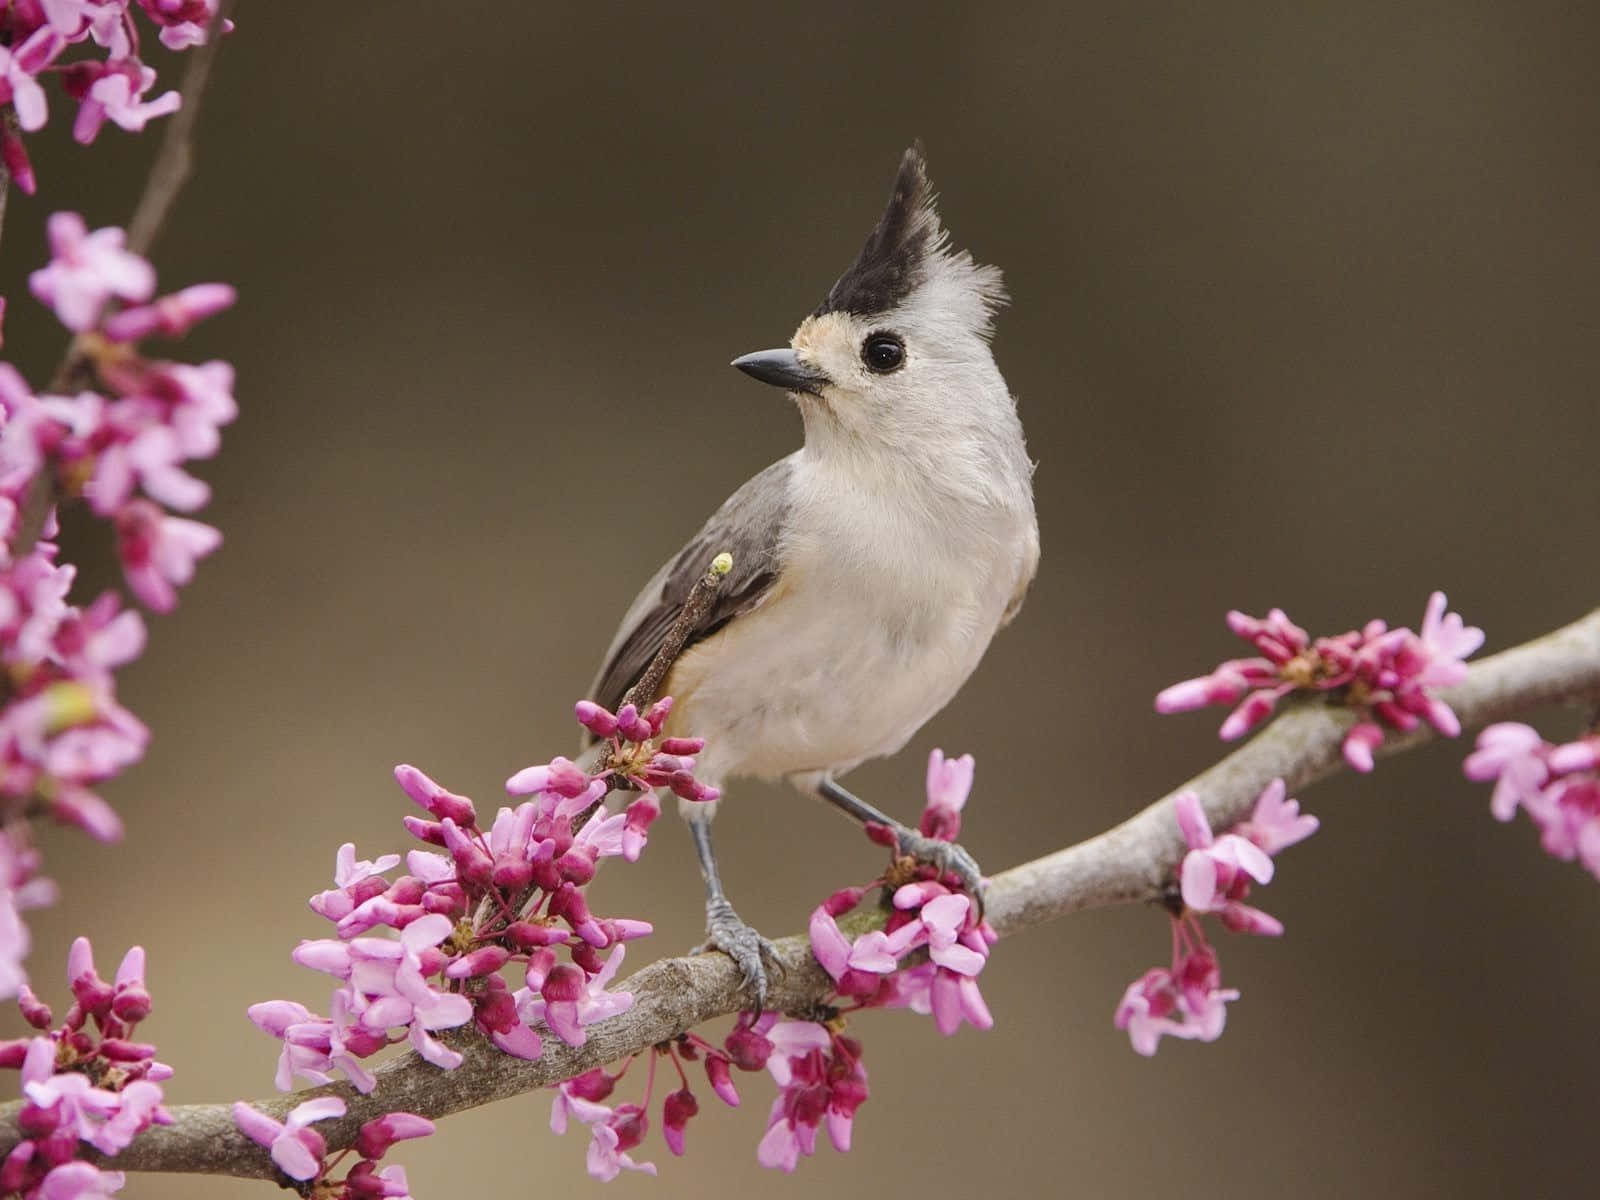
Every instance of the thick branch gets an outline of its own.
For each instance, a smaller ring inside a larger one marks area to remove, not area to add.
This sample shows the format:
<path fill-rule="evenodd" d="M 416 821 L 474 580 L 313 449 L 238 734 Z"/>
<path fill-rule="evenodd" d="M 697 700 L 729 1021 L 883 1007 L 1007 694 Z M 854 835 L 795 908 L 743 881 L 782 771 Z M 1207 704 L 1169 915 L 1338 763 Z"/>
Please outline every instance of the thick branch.
<path fill-rule="evenodd" d="M 388 1111 L 409 1111 L 435 1118 L 530 1091 L 657 1044 L 707 1020 L 738 1011 L 742 981 L 732 961 L 718 952 L 655 962 L 620 985 L 635 996 L 629 1012 L 590 1028 L 587 1045 L 573 1049 L 550 1035 L 542 1059 L 530 1063 L 501 1053 L 470 1031 L 454 1039 L 466 1060 L 456 1071 L 442 1072 L 409 1054 L 379 1069 L 379 1087 L 367 1097 L 342 1084 L 259 1101 L 256 1106 L 279 1116 L 312 1094 L 338 1094 L 350 1104 L 345 1119 L 317 1125 L 332 1149 L 350 1145 L 360 1124 Z M 1168 795 L 1106 833 L 995 876 L 987 893 L 989 920 L 1002 936 L 1080 909 L 1157 899 L 1185 849 Z M 1600 609 L 1570 626 L 1473 665 L 1465 682 L 1444 695 L 1466 726 L 1484 724 L 1553 702 L 1600 699 Z M 1311 704 L 1285 713 L 1246 745 L 1183 786 L 1199 791 L 1213 826 L 1223 829 L 1246 817 L 1261 789 L 1278 776 L 1296 791 L 1341 768 L 1340 744 L 1354 717 L 1347 711 Z M 176 1106 L 173 1125 L 142 1134 L 112 1165 L 125 1170 L 209 1173 L 254 1178 L 276 1177 L 264 1152 L 237 1132 L 227 1105 Z M 811 957 L 806 938 L 797 936 L 777 942 L 779 969 L 768 992 L 775 1009 L 804 1012 L 827 996 L 831 982 Z M 15 1103 L 0 1107 L 0 1157 L 17 1141 Z M 1388 754 L 1416 746 L 1430 737 L 1423 732 L 1385 744 Z"/>

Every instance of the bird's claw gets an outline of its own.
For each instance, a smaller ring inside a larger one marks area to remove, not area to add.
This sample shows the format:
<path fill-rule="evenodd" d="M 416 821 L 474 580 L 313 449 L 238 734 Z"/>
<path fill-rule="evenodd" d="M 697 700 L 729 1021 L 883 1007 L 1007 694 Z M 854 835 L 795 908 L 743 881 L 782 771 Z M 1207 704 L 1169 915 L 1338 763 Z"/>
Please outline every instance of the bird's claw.
<path fill-rule="evenodd" d="M 983 919 L 984 905 L 984 881 L 980 868 L 971 854 L 960 844 L 925 836 L 910 828 L 902 827 L 896 830 L 899 855 L 935 868 L 942 877 L 947 874 L 956 875 L 975 903 L 979 920 Z"/>
<path fill-rule="evenodd" d="M 713 949 L 720 950 L 734 960 L 742 975 L 745 988 L 754 999 L 754 1011 L 760 1012 L 765 1008 L 768 986 L 767 961 L 776 962 L 775 948 L 772 942 L 739 917 L 727 900 L 716 897 L 707 903 L 707 940 L 693 951 L 698 953 Z"/>

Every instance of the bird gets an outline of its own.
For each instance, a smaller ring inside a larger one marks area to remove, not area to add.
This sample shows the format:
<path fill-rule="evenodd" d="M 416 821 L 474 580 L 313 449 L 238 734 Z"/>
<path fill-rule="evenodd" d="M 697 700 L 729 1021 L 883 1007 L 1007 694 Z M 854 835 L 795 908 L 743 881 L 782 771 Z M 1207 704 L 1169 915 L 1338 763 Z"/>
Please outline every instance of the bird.
<path fill-rule="evenodd" d="M 856 818 L 892 829 L 899 853 L 952 872 L 977 895 L 982 874 L 961 846 L 926 838 L 846 790 L 837 779 L 862 762 L 895 753 L 956 694 L 980 662 L 996 632 L 1016 616 L 1037 569 L 1040 550 L 1029 459 L 1018 410 L 990 349 L 994 317 L 1008 301 L 1001 272 L 953 248 L 938 213 L 920 141 L 901 155 L 889 199 L 857 256 L 783 348 L 742 355 L 730 365 L 789 394 L 802 416 L 804 444 L 740 486 L 642 588 L 622 619 L 589 694 L 613 710 L 646 670 L 714 557 L 731 554 L 733 564 L 708 610 L 694 624 L 661 689 L 675 699 L 666 731 L 705 739 L 694 775 L 724 793 L 721 801 L 681 801 L 706 887 L 706 945 L 733 957 L 758 1010 L 766 999 L 771 943 L 738 916 L 721 883 L 710 831 L 730 779 L 785 780 Z"/>

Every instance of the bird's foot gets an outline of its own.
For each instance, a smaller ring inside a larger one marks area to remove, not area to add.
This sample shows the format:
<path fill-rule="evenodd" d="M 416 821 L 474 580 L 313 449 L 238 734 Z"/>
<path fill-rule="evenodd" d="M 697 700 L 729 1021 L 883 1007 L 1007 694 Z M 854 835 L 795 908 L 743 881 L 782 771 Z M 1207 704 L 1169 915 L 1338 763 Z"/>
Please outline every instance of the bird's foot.
<path fill-rule="evenodd" d="M 753 1010 L 759 1012 L 765 1008 L 768 986 L 767 961 L 776 962 L 775 949 L 772 942 L 740 918 L 725 898 L 715 897 L 707 902 L 707 940 L 693 951 L 698 953 L 713 949 L 720 950 L 732 958 L 740 970 L 746 991 L 754 998 Z"/>
<path fill-rule="evenodd" d="M 897 823 L 893 828 L 897 852 L 903 858 L 908 858 L 917 864 L 929 866 L 937 870 L 941 879 L 947 875 L 955 876 L 975 902 L 979 919 L 983 917 L 983 899 L 984 881 L 980 868 L 971 854 L 960 844 L 926 836 L 915 830 Z"/>

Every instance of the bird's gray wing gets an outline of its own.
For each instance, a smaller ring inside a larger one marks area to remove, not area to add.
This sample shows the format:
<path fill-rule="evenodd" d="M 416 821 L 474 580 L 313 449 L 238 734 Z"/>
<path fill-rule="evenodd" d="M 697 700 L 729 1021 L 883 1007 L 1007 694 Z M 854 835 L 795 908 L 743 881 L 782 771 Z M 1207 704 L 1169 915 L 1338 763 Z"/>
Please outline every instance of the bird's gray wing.
<path fill-rule="evenodd" d="M 651 662 L 696 582 L 707 573 L 714 556 L 725 551 L 733 557 L 733 568 L 720 587 L 709 611 L 690 633 L 685 648 L 707 638 L 735 617 L 757 606 L 777 581 L 779 564 L 779 538 L 788 508 L 793 455 L 769 466 L 738 489 L 674 558 L 668 561 L 643 588 L 624 617 L 588 697 L 614 711 Z"/>

